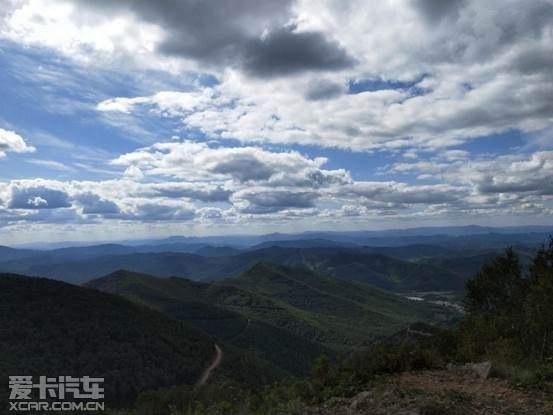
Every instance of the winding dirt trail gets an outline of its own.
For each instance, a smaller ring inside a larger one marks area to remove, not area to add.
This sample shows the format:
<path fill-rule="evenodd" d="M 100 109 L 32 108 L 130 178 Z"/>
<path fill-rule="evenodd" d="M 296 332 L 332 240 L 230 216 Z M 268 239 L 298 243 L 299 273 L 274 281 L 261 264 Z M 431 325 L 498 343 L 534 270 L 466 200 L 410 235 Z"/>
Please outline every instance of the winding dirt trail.
<path fill-rule="evenodd" d="M 211 364 L 205 369 L 197 383 L 196 386 L 201 386 L 205 384 L 209 379 L 212 373 L 220 364 L 223 358 L 223 352 L 219 346 L 215 343 L 215 356 Z"/>

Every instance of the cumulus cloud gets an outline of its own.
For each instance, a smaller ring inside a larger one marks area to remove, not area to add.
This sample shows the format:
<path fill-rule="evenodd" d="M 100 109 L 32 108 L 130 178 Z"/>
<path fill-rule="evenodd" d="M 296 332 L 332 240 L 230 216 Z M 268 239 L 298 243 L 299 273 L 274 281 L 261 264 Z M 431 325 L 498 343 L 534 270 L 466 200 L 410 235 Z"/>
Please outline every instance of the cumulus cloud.
<path fill-rule="evenodd" d="M 264 190 L 256 191 L 246 190 L 236 194 L 232 197 L 242 213 L 263 214 L 276 212 L 291 208 L 311 208 L 315 206 L 315 200 L 320 196 L 315 192 L 302 192 L 283 190 Z"/>
<path fill-rule="evenodd" d="M 184 206 L 160 203 L 143 203 L 134 206 L 133 210 L 122 215 L 123 219 L 149 222 L 150 221 L 187 221 L 193 219 L 195 215 L 195 211 L 194 210 Z"/>
<path fill-rule="evenodd" d="M 308 86 L 305 94 L 305 98 L 309 101 L 317 101 L 331 99 L 335 98 L 347 92 L 346 91 L 345 85 L 340 83 L 329 80 L 323 80 L 311 81 Z"/>
<path fill-rule="evenodd" d="M 120 209 L 118 205 L 112 201 L 108 200 L 102 198 L 96 194 L 89 192 L 85 193 L 79 194 L 73 198 L 77 201 L 82 205 L 82 214 L 106 215 L 104 216 L 112 215 L 116 215 L 120 213 Z"/>
<path fill-rule="evenodd" d="M 11 196 L 8 205 L 9 209 L 28 209 L 32 210 L 39 209 L 54 209 L 71 207 L 70 200 L 68 194 L 64 191 L 44 186 L 28 187 L 21 187 L 16 185 L 11 188 Z"/>
<path fill-rule="evenodd" d="M 128 198 L 123 201 L 124 206 L 115 213 L 115 209 L 102 212 L 100 211 L 94 212 L 107 220 L 128 221 L 139 223 L 162 222 L 178 222 L 189 221 L 195 218 L 196 214 L 196 208 L 192 205 L 181 203 L 173 203 L 170 199 L 158 198 L 150 201 L 143 199 L 134 199 Z"/>
<path fill-rule="evenodd" d="M 261 38 L 253 40 L 247 45 L 244 66 L 247 72 L 255 76 L 268 77 L 293 74 L 305 71 L 330 71 L 342 69 L 353 66 L 355 61 L 337 42 L 328 40 L 324 33 L 311 31 L 305 32 L 297 31 L 295 26 L 287 26 L 270 32 Z"/>
<path fill-rule="evenodd" d="M 469 195 L 465 188 L 442 184 L 438 185 L 409 185 L 405 183 L 393 182 L 357 182 L 350 186 L 347 186 L 339 190 L 339 195 L 348 197 L 354 199 L 361 198 L 365 204 L 378 206 L 384 204 L 395 207 L 403 205 L 427 205 L 452 203 L 460 200 Z"/>
<path fill-rule="evenodd" d="M 186 198 L 203 202 L 228 202 L 231 195 L 232 191 L 218 185 L 210 185 L 191 183 L 163 183 L 159 184 L 152 184 L 145 193 L 151 193 L 155 196 L 165 198 Z"/>
<path fill-rule="evenodd" d="M 167 67 L 175 67 L 170 61 L 175 58 L 195 63 L 204 68 L 217 69 L 222 65 L 242 69 L 256 76 L 265 77 L 289 75 L 308 71 L 335 70 L 350 66 L 354 61 L 343 48 L 325 32 L 318 30 L 300 30 L 294 10 L 297 2 L 290 0 L 276 1 L 266 0 L 224 0 L 216 2 L 208 2 L 165 0 L 153 2 L 145 0 L 100 1 L 60 0 L 52 6 L 43 0 L 30 0 L 26 3 L 13 5 L 7 13 L 7 35 L 22 42 L 47 44 L 85 60 L 94 61 L 89 55 L 99 56 L 108 61 L 108 54 L 115 52 L 132 60 L 138 57 L 149 64 L 147 54 L 154 55 Z M 55 32 L 56 26 L 65 30 Z"/>
<path fill-rule="evenodd" d="M 550 150 L 549 131 L 553 122 L 553 3 L 549 0 L 402 0 L 387 2 L 348 1 L 298 0 L 150 1 L 23 0 L 9 3 L 0 13 L 0 36 L 25 45 L 46 46 L 87 65 L 122 70 L 132 79 L 150 79 L 150 70 L 161 71 L 170 81 L 115 90 L 129 91 L 129 96 L 100 96 L 96 108 L 100 119 L 134 132 L 143 119 L 169 125 L 173 134 L 201 137 L 210 143 L 172 141 L 129 150 L 111 162 L 111 168 L 123 174 L 117 179 L 102 181 L 18 181 L 0 184 L 3 222 L 54 220 L 85 221 L 169 222 L 241 224 L 251 220 L 282 223 L 308 217 L 312 220 L 360 220 L 393 216 L 413 219 L 460 216 L 511 214 L 544 215 L 552 213 L 552 152 L 535 150 L 532 146 L 516 149 L 497 146 L 502 156 L 479 153 L 477 140 L 509 131 L 542 136 L 541 150 Z M 328 160 L 281 149 L 303 146 L 339 148 L 387 156 L 390 164 L 373 172 L 371 166 L 351 172 L 329 166 Z M 0 130 L 0 153 L 32 151 L 32 147 L 13 131 Z M 191 83 L 176 81 L 191 76 Z"/>
<path fill-rule="evenodd" d="M 268 152 L 267 159 L 272 154 L 271 174 L 244 177 L 232 171 L 215 172 L 204 159 L 195 175 L 187 178 L 183 171 L 171 171 L 173 176 L 182 176 L 177 180 L 158 182 L 144 179 L 157 177 L 150 172 L 161 167 L 173 169 L 174 156 L 155 158 L 142 165 L 146 172 L 145 177 L 138 181 L 128 177 L 117 180 L 93 181 L 18 180 L 0 184 L 0 199 L 5 201 L 5 207 L 0 207 L 0 225 L 23 223 L 77 223 L 84 224 L 112 222 L 145 224 L 166 223 L 187 223 L 207 226 L 238 225 L 260 220 L 268 224 L 284 224 L 309 218 L 312 224 L 327 221 L 360 221 L 378 218 L 395 218 L 399 220 L 424 220 L 432 218 L 445 218 L 455 215 L 463 217 L 509 215 L 547 215 L 551 212 L 553 151 L 542 151 L 524 156 L 506 156 L 468 160 L 465 153 L 456 151 L 438 156 L 426 162 L 406 163 L 405 170 L 415 173 L 437 169 L 445 183 L 421 184 L 396 181 L 357 181 L 350 178 L 348 172 L 322 169 L 324 160 L 309 159 L 297 154 Z M 238 149 L 211 149 L 203 144 L 197 148 L 202 151 Z M 131 159 L 144 161 L 144 154 L 134 154 Z M 296 168 L 298 177 L 290 176 L 288 167 Z M 187 148 L 191 143 L 170 143 Z M 305 172 L 312 172 L 317 178 L 311 177 Z M 151 148 L 145 154 L 151 156 Z"/>
<path fill-rule="evenodd" d="M 222 81 L 219 85 L 188 91 L 163 91 L 150 96 L 116 97 L 100 102 L 98 110 L 125 113 L 147 108 L 163 116 L 180 117 L 185 128 L 199 129 L 211 138 L 283 144 L 305 144 L 361 150 L 412 148 L 436 149 L 458 145 L 468 141 L 514 129 L 533 133 L 550 126 L 553 101 L 552 47 L 553 4 L 547 0 L 490 0 L 485 4 L 475 0 L 406 0 L 368 5 L 360 0 L 350 0 L 346 6 L 338 2 L 296 0 L 283 2 L 226 0 L 221 2 L 126 1 L 77 2 L 79 14 L 93 13 L 94 18 L 79 18 L 89 23 L 115 16 L 124 22 L 139 21 L 136 27 L 157 27 L 162 33 L 156 41 L 142 42 L 150 45 L 151 62 L 165 62 L 159 56 L 178 57 L 197 64 L 193 69 L 208 68 Z M 367 90 L 357 94 L 345 94 L 343 87 L 350 82 L 379 80 L 390 85 L 386 90 Z M 49 19 L 36 19 L 44 5 L 26 16 L 23 7 L 15 14 L 28 25 L 27 32 Z M 101 41 L 111 46 L 113 56 L 118 54 L 118 45 L 130 43 L 116 38 Z M 65 19 L 73 22 L 79 20 L 74 9 Z M 87 30 L 98 34 L 103 30 Z M 76 34 L 73 43 L 80 42 Z"/>
<path fill-rule="evenodd" d="M 521 196 L 530 195 L 553 196 L 553 151 L 542 151 L 526 156 L 504 156 L 491 160 L 473 161 L 459 167 L 456 172 L 458 178 L 464 178 L 473 182 L 481 194 L 511 194 Z M 454 179 L 452 171 L 449 178 Z"/>
<path fill-rule="evenodd" d="M 448 186 L 454 186 L 448 192 L 452 195 L 463 196 L 454 190 L 463 188 L 468 192 L 465 197 L 470 196 L 474 202 L 484 205 L 491 202 L 490 206 L 500 207 L 502 203 L 509 201 L 520 205 L 530 202 L 537 205 L 546 205 L 553 193 L 553 151 L 538 151 L 530 154 L 512 155 L 505 155 L 496 157 L 484 156 L 469 158 L 464 152 L 454 152 L 441 154 L 429 160 L 409 163 L 397 163 L 391 166 L 389 172 L 419 174 L 419 178 L 438 177 L 449 183 Z"/>
<path fill-rule="evenodd" d="M 23 153 L 27 152 L 31 152 L 36 151 L 34 147 L 28 145 L 22 137 L 13 131 L 11 131 L 0 128 L 0 158 L 5 157 L 7 152 Z"/>
<path fill-rule="evenodd" d="M 192 110 L 185 102 L 180 108 L 174 102 L 169 104 L 153 97 L 136 98 L 137 102 L 152 104 L 158 113 L 181 117 L 184 127 L 198 129 L 210 137 L 222 139 L 236 139 L 246 142 L 265 142 L 279 144 L 303 144 L 361 150 L 416 148 L 429 149 L 440 149 L 459 145 L 479 137 L 501 133 L 513 128 L 527 132 L 537 131 L 550 126 L 553 101 L 553 82 L 549 82 L 550 75 L 545 73 L 530 75 L 524 81 L 512 75 L 493 75 L 490 68 L 476 75 L 475 83 L 483 82 L 478 77 L 488 78 L 486 82 L 473 89 L 465 87 L 470 74 L 450 74 L 448 79 L 436 77 L 421 81 L 420 88 L 429 88 L 426 94 L 414 94 L 410 89 L 390 89 L 351 94 L 341 94 L 338 85 L 319 85 L 310 83 L 306 86 L 300 82 L 249 84 L 247 80 L 238 75 L 228 78 L 216 88 L 216 98 L 204 100 Z M 110 110 L 109 106 L 99 104 L 105 110 Z"/>
<path fill-rule="evenodd" d="M 255 147 L 219 147 L 213 148 L 204 143 L 187 141 L 180 143 L 160 143 L 120 156 L 111 163 L 115 165 L 128 167 L 134 166 L 147 175 L 176 177 L 190 181 L 199 180 L 222 180 L 229 179 L 237 183 L 258 182 L 280 186 L 289 185 L 323 186 L 338 182 L 346 182 L 350 180 L 348 174 L 343 170 L 327 170 L 322 168 L 327 160 L 323 158 L 310 159 L 297 152 L 273 152 Z"/>
<path fill-rule="evenodd" d="M 433 24 L 447 17 L 458 17 L 459 10 L 466 2 L 466 0 L 414 0 L 415 7 L 420 11 L 422 16 L 431 24 Z"/>
<path fill-rule="evenodd" d="M 113 111 L 128 113 L 137 108 L 145 106 L 159 108 L 159 115 L 174 116 L 181 115 L 196 110 L 204 109 L 211 103 L 216 103 L 215 91 L 209 87 L 201 91 L 178 92 L 174 91 L 161 91 L 150 97 L 144 97 L 126 98 L 120 97 L 106 100 L 97 104 L 97 110 L 106 112 Z"/>
<path fill-rule="evenodd" d="M 276 2 L 269 0 L 226 0 L 214 3 L 208 2 L 165 0 L 153 2 L 146 0 L 131 1 L 127 0 L 115 2 L 104 0 L 93 2 L 75 0 L 81 9 L 91 8 L 108 15 L 125 15 L 130 12 L 142 20 L 164 28 L 164 34 L 158 47 L 161 53 L 193 58 L 209 63 L 228 62 L 243 51 L 245 43 L 258 36 L 268 27 L 285 23 L 289 19 L 291 2 L 287 0 Z"/>

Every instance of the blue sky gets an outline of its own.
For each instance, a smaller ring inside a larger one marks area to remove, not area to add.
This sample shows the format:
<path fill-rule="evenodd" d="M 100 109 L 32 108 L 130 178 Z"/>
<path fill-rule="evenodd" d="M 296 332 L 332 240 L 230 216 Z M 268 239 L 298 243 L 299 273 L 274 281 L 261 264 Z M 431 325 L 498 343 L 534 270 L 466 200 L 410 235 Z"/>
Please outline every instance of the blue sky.
<path fill-rule="evenodd" d="M 190 14 L 190 2 L 129 3 L 28 0 L 8 3 L 0 15 L 0 154 L 0 243 L 71 239 L 109 239 L 186 234 L 244 233 L 330 229 L 368 229 L 455 224 L 551 224 L 553 164 L 553 79 L 551 73 L 553 5 L 550 1 L 508 2 L 514 13 L 507 13 L 499 1 L 484 10 L 477 1 L 451 0 L 435 14 L 433 0 L 407 0 L 366 8 L 364 2 L 351 1 L 347 9 L 327 2 L 287 1 L 281 3 L 227 0 L 193 9 L 209 23 L 198 28 Z"/>

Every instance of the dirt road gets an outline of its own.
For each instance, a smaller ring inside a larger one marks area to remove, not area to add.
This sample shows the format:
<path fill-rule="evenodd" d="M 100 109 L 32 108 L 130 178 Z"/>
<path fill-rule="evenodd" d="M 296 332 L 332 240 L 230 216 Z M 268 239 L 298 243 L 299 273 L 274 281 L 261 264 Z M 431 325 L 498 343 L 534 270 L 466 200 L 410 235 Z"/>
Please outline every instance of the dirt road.
<path fill-rule="evenodd" d="M 210 366 L 205 369 L 197 383 L 196 386 L 201 386 L 205 384 L 209 379 L 213 371 L 219 366 L 221 362 L 223 357 L 223 353 L 220 347 L 215 343 L 215 356 Z"/>

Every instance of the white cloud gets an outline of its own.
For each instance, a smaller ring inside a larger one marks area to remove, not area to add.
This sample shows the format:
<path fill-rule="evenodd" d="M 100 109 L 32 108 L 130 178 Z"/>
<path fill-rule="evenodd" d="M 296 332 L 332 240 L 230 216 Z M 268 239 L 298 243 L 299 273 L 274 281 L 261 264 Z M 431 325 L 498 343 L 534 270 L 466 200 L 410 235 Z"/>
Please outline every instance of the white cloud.
<path fill-rule="evenodd" d="M 551 99 L 553 91 L 550 81 L 545 75 L 522 76 L 508 73 L 491 76 L 489 68 L 473 73 L 435 73 L 431 89 L 421 95 L 415 94 L 410 90 L 384 90 L 351 94 L 342 94 L 332 99 L 314 101 L 303 96 L 304 85 L 310 77 L 266 83 L 247 79 L 241 74 L 228 72 L 221 85 L 192 93 L 164 92 L 165 98 L 155 95 L 150 97 L 118 98 L 100 103 L 98 107 L 105 111 L 128 111 L 146 105 L 163 116 L 180 117 L 184 126 L 199 129 L 208 136 L 223 139 L 236 139 L 246 142 L 264 142 L 280 144 L 303 144 L 361 150 L 412 148 L 435 149 L 454 146 L 476 138 L 515 129 L 528 132 L 538 131 L 551 125 Z M 474 89 L 466 89 L 466 83 L 481 84 Z"/>
<path fill-rule="evenodd" d="M 11 187 L 11 196 L 8 205 L 9 209 L 52 209 L 69 208 L 71 205 L 68 194 L 62 190 L 45 186 L 28 187 L 15 185 Z"/>
<path fill-rule="evenodd" d="M 0 128 L 0 158 L 5 157 L 7 152 L 23 153 L 28 152 L 34 152 L 35 148 L 27 144 L 23 138 L 19 135 L 13 131 L 5 130 Z"/>
<path fill-rule="evenodd" d="M 361 181 L 339 189 L 338 196 L 348 198 L 352 201 L 356 200 L 362 205 L 369 206 L 395 208 L 414 205 L 426 205 L 449 204 L 463 200 L 469 193 L 466 188 L 459 186 L 453 186 L 444 184 L 434 185 L 410 185 L 405 183 L 393 182 L 365 182 Z"/>
<path fill-rule="evenodd" d="M 492 160 L 478 160 L 465 163 L 455 170 L 450 171 L 447 176 L 450 180 L 455 181 L 463 180 L 472 182 L 481 194 L 496 194 L 515 195 L 520 198 L 528 197 L 535 202 L 553 197 L 553 151 L 542 151 L 529 155 L 511 155 L 498 157 Z"/>
<path fill-rule="evenodd" d="M 53 160 L 33 159 L 27 159 L 26 162 L 40 166 L 55 170 L 71 172 L 71 171 L 75 171 L 75 169 L 69 165 L 58 162 Z"/>
<path fill-rule="evenodd" d="M 295 208 L 303 209 L 315 207 L 315 202 L 319 196 L 318 193 L 310 191 L 297 191 L 269 189 L 248 189 L 238 192 L 233 195 L 233 202 L 242 213 L 261 214 L 272 213 Z"/>
<path fill-rule="evenodd" d="M 163 30 L 157 26 L 139 22 L 129 13 L 118 16 L 108 15 L 78 6 L 72 2 L 68 1 L 31 0 L 27 1 L 16 1 L 6 7 L 4 19 L 0 24 L 0 36 L 25 45 L 36 45 L 51 48 L 71 57 L 81 63 L 89 65 L 101 65 L 127 62 L 131 61 L 137 64 L 148 65 L 153 64 L 152 57 L 156 45 L 163 36 Z M 167 58 L 167 70 L 175 65 Z"/>
<path fill-rule="evenodd" d="M 185 223 L 215 232 L 227 227 L 246 226 L 288 226 L 295 222 L 304 227 L 322 226 L 352 228 L 363 226 L 372 221 L 393 221 L 400 223 L 434 221 L 498 219 L 503 217 L 544 218 L 553 212 L 552 166 L 553 152 L 539 152 L 526 156 L 505 156 L 494 159 L 464 160 L 450 164 L 440 172 L 446 183 L 428 185 L 412 184 L 396 181 L 354 181 L 344 172 L 348 180 L 329 181 L 322 185 L 315 180 L 274 182 L 271 177 L 286 174 L 288 167 L 320 171 L 324 160 L 314 161 L 298 154 L 270 153 L 264 158 L 262 149 L 252 152 L 265 162 L 270 159 L 273 163 L 265 163 L 253 177 L 237 175 L 234 169 L 217 172 L 203 159 L 203 170 L 196 164 L 196 174 L 187 178 L 182 170 L 174 170 L 179 164 L 179 158 L 165 152 L 163 157 L 144 163 L 144 157 L 160 151 L 156 146 L 125 158 L 141 162 L 147 173 L 138 181 L 131 177 L 105 181 L 14 180 L 0 185 L 0 226 L 11 230 L 24 223 L 45 226 L 65 224 L 111 228 L 134 222 L 136 230 L 162 223 L 176 225 Z M 152 171 L 160 175 L 159 166 L 170 168 L 172 179 L 158 183 Z M 237 149 L 214 149 L 201 145 L 195 148 L 201 152 L 226 150 L 222 154 L 235 154 Z M 181 149 L 197 143 L 172 143 Z M 413 172 L 417 167 L 421 164 L 414 163 Z M 223 163 L 226 157 L 218 157 Z"/>
<path fill-rule="evenodd" d="M 206 88 L 200 91 L 184 92 L 165 91 L 159 92 L 152 96 L 148 97 L 122 98 L 115 98 L 106 100 L 98 103 L 97 109 L 104 112 L 113 111 L 128 113 L 143 106 L 157 110 L 160 115 L 169 116 L 177 116 L 197 110 L 205 109 L 209 105 L 213 105 L 219 103 L 218 98 L 212 88 Z"/>
<path fill-rule="evenodd" d="M 387 172 L 418 174 L 446 181 L 452 186 L 463 187 L 471 189 L 471 200 L 478 204 L 496 203 L 496 208 L 500 208 L 503 202 L 517 203 L 521 206 L 530 202 L 537 206 L 546 206 L 553 196 L 553 151 L 539 151 L 531 154 L 505 155 L 496 157 L 484 156 L 468 159 L 463 154 L 461 159 L 454 158 L 451 162 L 445 163 L 443 159 L 450 160 L 448 155 L 439 155 L 430 160 L 410 163 L 396 163 L 389 168 Z"/>
<path fill-rule="evenodd" d="M 250 2 L 238 5 L 227 0 L 227 17 L 208 6 L 200 10 L 218 26 L 196 27 L 187 20 L 188 2 L 168 14 L 165 4 L 142 2 L 131 8 L 128 3 L 57 1 L 29 0 L 8 4 L 2 31 L 3 36 L 24 44 L 46 46 L 90 64 L 111 65 L 118 68 L 155 68 L 175 73 L 207 67 L 223 82 L 218 86 L 190 91 L 164 91 L 145 97 L 117 97 L 98 103 L 98 110 L 126 113 L 145 108 L 156 111 L 162 116 L 180 117 L 187 127 L 198 128 L 212 138 L 235 138 L 246 142 L 295 143 L 363 150 L 409 148 L 443 148 L 512 129 L 535 133 L 552 124 L 553 81 L 550 68 L 553 63 L 553 4 L 548 0 L 504 0 L 449 2 L 431 6 L 421 0 L 402 0 L 368 5 L 362 0 L 351 0 L 347 3 L 324 0 L 301 0 L 276 6 L 270 2 Z M 287 22 L 293 21 L 298 34 L 318 33 L 338 42 L 356 61 L 356 65 L 337 71 L 303 71 L 269 81 L 250 76 L 235 59 L 244 59 L 239 44 L 268 33 Z M 415 89 L 390 89 L 350 95 L 345 93 L 344 85 L 353 80 L 419 81 Z M 174 18 L 181 15 L 185 23 L 175 24 Z M 172 39 L 179 39 L 179 45 L 170 45 Z"/>
<path fill-rule="evenodd" d="M 145 175 L 180 178 L 189 181 L 211 180 L 216 181 L 230 180 L 236 183 L 259 182 L 275 186 L 293 185 L 298 186 L 327 186 L 334 183 L 347 182 L 351 180 L 348 173 L 343 170 L 327 170 L 321 167 L 328 161 L 324 158 L 318 158 L 310 159 L 297 152 L 272 152 L 256 147 L 210 147 L 204 143 L 186 141 L 178 143 L 174 142 L 160 143 L 120 156 L 111 163 L 117 166 L 134 167 L 138 169 Z"/>
<path fill-rule="evenodd" d="M 205 19 L 218 24 L 193 26 L 186 13 L 191 3 L 183 0 L 173 13 L 164 13 L 167 2 L 109 2 L 21 0 L 6 2 L 0 13 L 0 37 L 22 45 L 45 47 L 76 60 L 83 73 L 100 67 L 126 74 L 139 83 L 132 96 L 106 98 L 102 95 L 86 93 L 95 104 L 98 118 L 149 145 L 115 157 L 108 170 L 99 164 L 72 164 L 114 177 L 114 170 L 123 173 L 117 181 L 16 181 L 0 184 L 1 223 L 17 223 L 67 220 L 72 223 L 113 222 L 187 222 L 205 227 L 253 222 L 280 224 L 308 219 L 311 226 L 326 221 L 363 221 L 394 217 L 407 220 L 508 215 L 544 216 L 552 213 L 553 175 L 550 133 L 553 122 L 553 3 L 549 0 L 473 0 L 438 2 L 430 0 L 402 0 L 382 2 L 318 0 L 299 0 L 291 2 L 221 0 L 224 7 L 210 8 L 209 3 L 199 5 Z M 355 180 L 351 177 L 371 177 L 372 169 L 351 172 L 329 167 L 328 160 L 291 151 L 267 149 L 274 143 L 281 148 L 298 144 L 375 152 L 384 151 L 397 161 L 376 171 L 376 179 Z M 542 152 L 530 146 L 503 156 L 469 153 L 462 144 L 511 130 L 534 135 Z M 301 46 L 320 45 L 336 54 L 334 68 L 315 57 L 301 65 L 280 58 L 278 70 L 267 70 L 263 58 L 273 56 L 265 45 L 296 46 Z M 26 152 L 35 150 L 16 133 L 0 129 L 0 158 L 8 152 Z M 151 115 L 164 119 L 177 139 L 149 146 L 158 133 L 147 129 Z M 145 86 L 151 70 L 169 72 L 171 81 Z M 63 74 L 39 67 L 36 81 L 63 79 Z M 179 142 L 178 136 L 195 136 L 198 129 L 210 144 L 189 141 Z M 208 71 L 218 82 L 177 82 L 182 79 L 198 79 Z M 34 145 L 63 145 L 59 141 L 31 136 Z M 59 161 L 30 159 L 31 163 L 62 169 Z M 76 77 L 66 89 L 78 90 Z M 104 161 L 115 156 L 100 154 L 95 159 Z"/>

